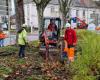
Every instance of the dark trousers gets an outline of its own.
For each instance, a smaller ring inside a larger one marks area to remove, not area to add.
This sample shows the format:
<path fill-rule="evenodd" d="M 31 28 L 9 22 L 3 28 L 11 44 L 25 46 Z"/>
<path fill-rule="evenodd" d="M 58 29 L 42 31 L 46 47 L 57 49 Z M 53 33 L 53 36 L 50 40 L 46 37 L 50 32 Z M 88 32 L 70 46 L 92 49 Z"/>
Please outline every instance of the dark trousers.
<path fill-rule="evenodd" d="M 19 57 L 25 57 L 25 45 L 19 45 L 20 48 L 19 53 Z"/>

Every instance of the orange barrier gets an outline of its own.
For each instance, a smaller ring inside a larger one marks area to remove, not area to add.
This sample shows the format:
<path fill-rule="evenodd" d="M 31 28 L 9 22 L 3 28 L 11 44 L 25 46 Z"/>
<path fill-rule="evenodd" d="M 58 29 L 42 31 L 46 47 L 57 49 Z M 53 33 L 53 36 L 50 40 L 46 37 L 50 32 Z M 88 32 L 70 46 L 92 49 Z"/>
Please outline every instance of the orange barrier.
<path fill-rule="evenodd" d="M 3 39 L 7 37 L 7 35 L 3 33 L 0 34 L 0 39 Z"/>

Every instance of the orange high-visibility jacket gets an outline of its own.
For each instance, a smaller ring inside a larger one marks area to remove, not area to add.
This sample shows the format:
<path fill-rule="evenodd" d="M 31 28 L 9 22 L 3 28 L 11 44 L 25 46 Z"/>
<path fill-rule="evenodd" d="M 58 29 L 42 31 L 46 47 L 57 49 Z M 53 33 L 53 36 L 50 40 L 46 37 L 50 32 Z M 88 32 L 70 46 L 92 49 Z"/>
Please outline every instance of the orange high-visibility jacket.
<path fill-rule="evenodd" d="M 7 37 L 6 34 L 2 33 L 0 33 L 0 39 L 3 39 Z"/>

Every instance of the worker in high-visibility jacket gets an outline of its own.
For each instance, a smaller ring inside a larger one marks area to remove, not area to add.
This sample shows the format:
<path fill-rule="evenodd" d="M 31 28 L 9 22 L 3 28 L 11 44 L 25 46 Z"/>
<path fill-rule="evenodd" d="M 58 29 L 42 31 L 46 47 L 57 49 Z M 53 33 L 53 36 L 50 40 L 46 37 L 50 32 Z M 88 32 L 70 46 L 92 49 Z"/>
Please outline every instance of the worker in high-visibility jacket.
<path fill-rule="evenodd" d="M 0 47 L 3 47 L 4 45 L 4 39 L 8 36 L 3 32 L 4 31 L 0 29 Z"/>
<path fill-rule="evenodd" d="M 66 23 L 66 28 L 64 37 L 65 45 L 64 51 L 67 53 L 68 59 L 71 63 L 72 62 L 74 61 L 74 53 L 75 55 L 74 51 L 75 53 L 75 48 L 77 41 L 76 33 L 74 29 L 72 29 L 70 24 L 68 23 Z"/>
<path fill-rule="evenodd" d="M 25 57 L 25 48 L 28 42 L 27 37 L 27 33 L 25 29 L 25 25 L 23 23 L 22 27 L 18 32 L 18 43 L 20 48 L 19 51 L 19 57 L 21 58 Z"/>

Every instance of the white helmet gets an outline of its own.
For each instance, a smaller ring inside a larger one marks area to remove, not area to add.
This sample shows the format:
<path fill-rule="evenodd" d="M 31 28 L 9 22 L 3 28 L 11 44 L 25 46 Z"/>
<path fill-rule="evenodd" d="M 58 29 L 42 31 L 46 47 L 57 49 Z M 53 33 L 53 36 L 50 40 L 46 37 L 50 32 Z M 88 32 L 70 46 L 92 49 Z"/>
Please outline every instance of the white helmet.
<path fill-rule="evenodd" d="M 66 23 L 65 27 L 68 28 L 66 27 L 71 27 L 70 23 Z"/>

